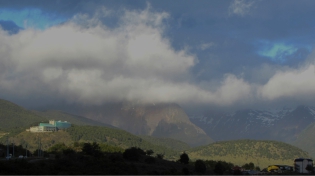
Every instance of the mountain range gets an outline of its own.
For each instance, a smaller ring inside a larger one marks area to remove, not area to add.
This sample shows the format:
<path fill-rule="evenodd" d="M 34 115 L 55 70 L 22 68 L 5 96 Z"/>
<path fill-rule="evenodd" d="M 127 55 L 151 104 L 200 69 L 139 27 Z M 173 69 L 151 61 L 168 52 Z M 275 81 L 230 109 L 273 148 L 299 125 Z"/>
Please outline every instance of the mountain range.
<path fill-rule="evenodd" d="M 273 140 L 282 141 L 288 143 L 292 143 L 297 140 L 298 137 L 301 133 L 304 130 L 311 124 L 315 122 L 315 107 L 301 106 L 294 108 L 287 108 L 271 110 L 252 110 L 250 109 L 237 111 L 233 113 L 220 114 L 212 115 L 210 112 L 207 116 L 203 115 L 195 116 L 190 116 L 192 122 L 201 128 L 216 141 L 232 140 L 241 139 L 256 139 Z"/>
<path fill-rule="evenodd" d="M 210 112 L 205 115 L 192 115 L 188 116 L 185 112 L 179 105 L 170 103 L 158 104 L 118 103 L 103 107 L 83 108 L 77 111 L 78 116 L 57 110 L 40 111 L 28 110 L 8 101 L 0 99 L 0 104 L 1 108 L 0 115 L 2 122 L 0 129 L 5 130 L 11 128 L 24 127 L 28 127 L 37 123 L 47 121 L 51 119 L 71 121 L 74 125 L 81 125 L 104 126 L 112 128 L 119 128 L 127 131 L 133 134 L 164 138 L 170 138 L 185 142 L 191 146 L 197 146 L 209 144 L 215 141 L 222 141 L 242 139 L 269 140 L 281 141 L 298 146 L 308 151 L 315 156 L 315 151 L 309 151 L 312 145 L 305 137 L 312 138 L 311 134 L 311 125 L 315 126 L 315 107 L 304 106 L 302 105 L 295 108 L 288 108 L 268 110 L 254 110 L 250 109 L 237 111 L 233 113 L 224 113 Z"/>

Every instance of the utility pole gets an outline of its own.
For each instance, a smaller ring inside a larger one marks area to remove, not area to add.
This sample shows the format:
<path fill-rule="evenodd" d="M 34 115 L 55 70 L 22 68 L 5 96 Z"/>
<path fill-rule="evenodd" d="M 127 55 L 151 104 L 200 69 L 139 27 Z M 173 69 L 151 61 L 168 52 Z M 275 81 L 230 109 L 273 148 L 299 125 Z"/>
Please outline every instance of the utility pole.
<path fill-rule="evenodd" d="M 14 158 L 14 143 L 12 143 L 13 153 L 12 157 Z"/>
<path fill-rule="evenodd" d="M 7 139 L 7 157 L 9 157 L 9 147 L 8 136 Z"/>
<path fill-rule="evenodd" d="M 25 147 L 26 155 L 25 155 L 27 159 L 27 144 L 25 144 Z"/>
<path fill-rule="evenodd" d="M 38 136 L 38 158 L 40 154 L 40 141 L 39 140 L 40 138 Z"/>
<path fill-rule="evenodd" d="M 42 138 L 38 137 L 38 157 L 41 157 L 42 153 L 41 146 L 41 139 Z"/>
<path fill-rule="evenodd" d="M 39 145 L 39 149 L 40 147 L 39 153 L 40 151 L 40 158 L 42 155 L 41 144 L 41 140 L 40 138 Z"/>

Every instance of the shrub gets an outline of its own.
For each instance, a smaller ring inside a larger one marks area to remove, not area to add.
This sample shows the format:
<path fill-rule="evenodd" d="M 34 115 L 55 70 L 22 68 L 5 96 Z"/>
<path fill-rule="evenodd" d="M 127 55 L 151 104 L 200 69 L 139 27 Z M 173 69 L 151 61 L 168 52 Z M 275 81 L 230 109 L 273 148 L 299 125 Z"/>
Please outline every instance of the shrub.
<path fill-rule="evenodd" d="M 164 158 L 164 154 L 157 154 L 156 157 L 160 159 L 163 159 Z"/>
<path fill-rule="evenodd" d="M 154 153 L 153 150 L 149 149 L 151 150 L 147 150 L 146 153 L 146 155 L 150 156 Z"/>

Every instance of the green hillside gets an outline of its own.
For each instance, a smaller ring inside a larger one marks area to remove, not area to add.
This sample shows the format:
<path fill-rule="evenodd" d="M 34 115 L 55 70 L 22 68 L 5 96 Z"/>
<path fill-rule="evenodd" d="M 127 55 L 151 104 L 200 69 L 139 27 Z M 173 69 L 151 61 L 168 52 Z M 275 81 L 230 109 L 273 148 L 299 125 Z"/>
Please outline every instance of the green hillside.
<path fill-rule="evenodd" d="M 8 101 L 0 99 L 0 121 L 1 119 L 0 127 L 0 131 L 11 131 L 15 129 L 27 128 L 31 126 L 32 124 L 37 123 L 44 121 L 47 121 L 47 119 L 36 114 L 17 105 Z"/>
<path fill-rule="evenodd" d="M 51 110 L 47 111 L 31 111 L 38 115 L 44 117 L 48 120 L 52 119 L 56 120 L 67 121 L 71 123 L 72 124 L 79 125 L 83 125 L 100 126 L 104 126 L 108 127 L 117 128 L 111 125 L 107 124 L 106 124 L 89 119 L 81 116 L 74 115 L 59 111 L 54 110 Z"/>
<path fill-rule="evenodd" d="M 242 165 L 246 163 L 253 162 L 256 166 L 260 166 L 260 168 L 264 168 L 272 164 L 276 164 L 293 165 L 293 160 L 296 158 L 303 157 L 307 158 L 309 157 L 308 153 L 294 146 L 281 142 L 272 141 L 252 140 L 237 140 L 233 141 L 228 141 L 218 142 L 205 146 L 197 147 L 187 151 L 191 159 L 216 160 L 220 160 L 229 162 L 233 163 L 237 165 Z"/>
<path fill-rule="evenodd" d="M 153 144 L 157 145 L 164 146 L 173 150 L 178 151 L 185 151 L 190 149 L 191 147 L 187 144 L 181 141 L 169 138 L 162 138 L 150 136 L 143 136 L 141 135 L 140 137 Z"/>
<path fill-rule="evenodd" d="M 309 152 L 310 156 L 313 156 L 311 157 L 315 158 L 315 135 L 314 137 L 315 131 L 315 123 L 312 123 L 304 130 L 299 134 L 296 141 L 292 143 L 294 145 L 304 150 Z"/>
<path fill-rule="evenodd" d="M 45 150 L 57 143 L 63 143 L 67 145 L 71 145 L 75 142 L 94 142 L 107 144 L 113 146 L 117 146 L 125 149 L 131 147 L 138 147 L 146 150 L 150 149 L 154 151 L 154 155 L 157 154 L 164 154 L 166 158 L 171 159 L 178 159 L 179 153 L 166 147 L 158 145 L 155 145 L 137 136 L 131 134 L 123 130 L 105 127 L 95 126 L 75 126 L 70 128 L 65 131 L 52 132 L 42 133 L 33 133 L 25 131 L 13 137 L 9 137 L 9 143 L 13 143 L 24 146 L 28 143 L 28 150 L 33 151 L 37 149 L 38 144 L 38 140 L 40 137 L 42 145 L 42 149 Z M 6 139 L 5 137 L 0 139 L 1 143 L 6 144 Z"/>

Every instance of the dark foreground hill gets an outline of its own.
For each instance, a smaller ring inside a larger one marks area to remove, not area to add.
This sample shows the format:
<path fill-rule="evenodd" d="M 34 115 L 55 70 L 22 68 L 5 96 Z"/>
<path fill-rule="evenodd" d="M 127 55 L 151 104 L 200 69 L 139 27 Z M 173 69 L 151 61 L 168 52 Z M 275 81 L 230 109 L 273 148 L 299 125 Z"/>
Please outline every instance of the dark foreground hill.
<path fill-rule="evenodd" d="M 104 157 L 78 156 L 73 156 L 76 158 L 67 158 L 51 160 L 49 159 L 42 159 L 32 160 L 28 162 L 23 160 L 11 161 L 0 161 L 0 164 L 5 168 L 0 170 L 0 174 L 5 175 L 183 175 L 187 172 L 193 175 L 194 171 L 192 166 L 156 158 L 147 156 L 145 156 L 139 161 L 135 162 L 131 162 L 127 160 L 123 159 L 122 154 L 111 154 Z"/>
<path fill-rule="evenodd" d="M 308 153 L 294 146 L 282 142 L 261 140 L 237 140 L 233 141 L 228 141 L 218 142 L 205 146 L 197 147 L 192 149 L 187 152 L 192 159 L 215 160 L 221 160 L 233 163 L 238 165 L 242 165 L 249 162 L 253 162 L 257 166 L 264 168 L 270 165 L 275 164 L 292 165 L 294 160 L 294 159 L 302 157 L 307 158 L 311 157 L 308 154 Z"/>
<path fill-rule="evenodd" d="M 66 146 L 62 144 L 57 144 L 51 147 L 48 152 L 44 157 L 38 157 L 30 156 L 25 159 L 13 158 L 9 160 L 0 160 L 0 174 L 5 175 L 176 175 L 199 174 L 213 174 L 213 169 L 209 167 L 202 170 L 196 170 L 193 163 L 186 163 L 175 161 L 171 161 L 163 159 L 163 156 L 154 156 L 145 152 L 145 151 L 140 148 L 129 148 L 125 150 L 120 150 L 117 148 L 111 148 L 108 146 L 100 145 L 97 143 L 79 143 L 72 146 Z M 177 159 L 181 158 L 178 154 Z"/>

